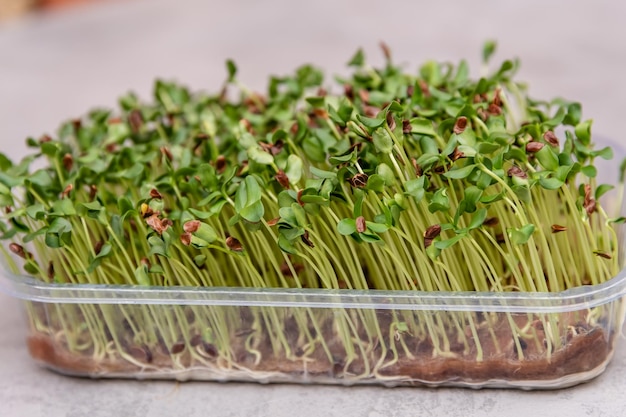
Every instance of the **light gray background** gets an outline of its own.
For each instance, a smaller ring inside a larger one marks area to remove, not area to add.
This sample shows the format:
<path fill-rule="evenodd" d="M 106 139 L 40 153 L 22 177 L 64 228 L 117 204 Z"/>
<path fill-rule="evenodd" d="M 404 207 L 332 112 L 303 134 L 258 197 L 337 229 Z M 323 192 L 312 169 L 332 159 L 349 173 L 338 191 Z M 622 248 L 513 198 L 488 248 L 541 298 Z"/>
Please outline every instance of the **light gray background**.
<path fill-rule="evenodd" d="M 392 47 L 396 59 L 412 70 L 425 59 L 453 60 L 468 58 L 476 70 L 482 43 L 487 38 L 499 39 L 498 60 L 515 56 L 522 60 L 521 77 L 529 82 L 533 96 L 548 98 L 559 95 L 583 102 L 585 115 L 594 119 L 594 131 L 623 145 L 626 126 L 626 53 L 625 4 L 615 1 L 554 1 L 547 5 L 538 0 L 514 1 L 429 2 L 409 1 L 264 1 L 139 0 L 110 2 L 12 22 L 0 27 L 0 150 L 14 157 L 24 154 L 23 138 L 54 131 L 59 121 L 80 115 L 93 106 L 112 106 L 119 95 L 131 88 L 147 99 L 154 77 L 176 78 L 195 88 L 215 90 L 224 77 L 224 59 L 233 57 L 240 66 L 240 78 L 255 89 L 262 89 L 269 73 L 287 73 L 303 62 L 315 62 L 332 73 L 345 72 L 345 63 L 357 48 L 362 45 L 374 63 L 382 62 L 377 42 L 384 40 Z M 626 416 L 626 343 L 622 343 L 607 373 L 591 383 L 564 391 L 531 393 L 499 390 L 350 388 L 315 386 L 114 381 L 94 381 L 62 377 L 36 367 L 25 352 L 23 324 L 18 303 L 0 294 L 0 416 L 272 416 L 499 416 L 531 415 L 558 416 Z"/>

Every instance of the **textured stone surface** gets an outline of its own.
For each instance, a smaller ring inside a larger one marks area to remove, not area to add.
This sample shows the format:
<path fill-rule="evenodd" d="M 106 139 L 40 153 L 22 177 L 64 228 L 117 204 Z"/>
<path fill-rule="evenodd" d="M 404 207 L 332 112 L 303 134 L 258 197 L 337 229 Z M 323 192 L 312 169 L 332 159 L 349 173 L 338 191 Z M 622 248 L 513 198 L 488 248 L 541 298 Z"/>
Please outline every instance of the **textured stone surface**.
<path fill-rule="evenodd" d="M 550 97 L 560 95 L 583 102 L 586 116 L 595 118 L 594 131 L 624 144 L 623 138 L 626 50 L 623 45 L 626 33 L 623 17 L 626 6 L 614 1 L 580 2 L 503 1 L 445 2 L 409 2 L 320 1 L 303 3 L 285 0 L 210 2 L 199 0 L 142 0 L 81 7 L 68 13 L 33 17 L 0 27 L 0 149 L 14 157 L 24 153 L 23 138 L 54 130 L 61 119 L 77 116 L 92 106 L 111 106 L 119 94 L 131 88 L 147 98 L 154 77 L 176 78 L 195 88 L 216 89 L 224 76 L 223 61 L 229 56 L 239 63 L 241 79 L 257 90 L 263 87 L 268 73 L 286 73 L 304 61 L 316 62 L 332 73 L 345 71 L 344 64 L 357 47 L 362 45 L 374 62 L 382 61 L 377 45 L 383 39 L 393 48 L 396 59 L 411 69 L 425 59 L 455 60 L 466 58 L 477 67 L 481 44 L 486 38 L 499 38 L 498 58 L 519 57 L 522 61 L 521 77 L 528 81 L 535 96 Z M 246 416 L 464 416 L 476 415 L 505 417 L 519 414 L 553 416 L 625 416 L 626 343 L 622 343 L 607 373 L 589 384 L 557 392 L 524 392 L 499 390 L 350 388 L 318 386 L 111 381 L 66 378 L 38 368 L 25 353 L 23 326 L 18 303 L 0 294 L 0 416 L 8 416 Z"/>

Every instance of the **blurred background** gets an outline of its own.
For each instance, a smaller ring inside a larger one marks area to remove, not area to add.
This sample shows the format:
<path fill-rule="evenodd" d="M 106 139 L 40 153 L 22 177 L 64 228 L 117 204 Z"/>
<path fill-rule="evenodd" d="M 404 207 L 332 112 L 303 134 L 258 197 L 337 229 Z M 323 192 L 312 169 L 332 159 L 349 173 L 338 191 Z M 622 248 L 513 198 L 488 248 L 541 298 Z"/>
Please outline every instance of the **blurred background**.
<path fill-rule="evenodd" d="M 48 10 L 62 8 L 96 0 L 0 0 L 0 21 L 5 21 L 22 16 L 29 13 L 39 10 Z"/>

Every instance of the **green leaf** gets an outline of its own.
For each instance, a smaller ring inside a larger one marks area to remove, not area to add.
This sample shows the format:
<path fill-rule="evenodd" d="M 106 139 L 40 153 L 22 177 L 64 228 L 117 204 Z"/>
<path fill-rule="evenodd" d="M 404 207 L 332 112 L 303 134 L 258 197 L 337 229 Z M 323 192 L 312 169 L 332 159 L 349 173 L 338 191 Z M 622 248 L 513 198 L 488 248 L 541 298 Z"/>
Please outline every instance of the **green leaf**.
<path fill-rule="evenodd" d="M 482 61 L 484 64 L 488 63 L 490 59 L 495 52 L 496 50 L 497 44 L 494 40 L 489 40 L 484 43 L 482 50 Z"/>
<path fill-rule="evenodd" d="M 511 187 L 514 192 L 521 201 L 526 203 L 530 203 L 532 199 L 531 195 L 530 190 L 527 186 L 521 185 L 515 185 Z"/>
<path fill-rule="evenodd" d="M 480 172 L 480 174 L 477 181 L 476 182 L 476 186 L 481 189 L 484 190 L 486 189 L 492 184 L 493 180 L 491 176 L 485 172 Z"/>
<path fill-rule="evenodd" d="M 449 138 L 448 142 L 445 147 L 441 152 L 444 155 L 450 155 L 453 153 L 457 146 L 457 140 L 455 136 L 454 135 Z"/>
<path fill-rule="evenodd" d="M 308 204 L 324 205 L 328 205 L 329 201 L 328 199 L 322 196 L 318 195 L 302 195 L 300 199 L 303 203 Z"/>
<path fill-rule="evenodd" d="M 429 136 L 436 136 L 436 132 L 433 126 L 433 122 L 431 120 L 423 118 L 411 118 L 410 121 L 411 129 L 411 133 Z M 424 152 L 428 152 L 425 149 Z"/>
<path fill-rule="evenodd" d="M 501 149 L 503 147 L 497 143 L 493 143 L 483 142 L 478 145 L 478 152 L 486 155 L 494 152 Z"/>
<path fill-rule="evenodd" d="M 151 286 L 152 284 L 150 277 L 147 270 L 146 266 L 142 265 L 141 264 L 134 272 L 134 276 L 138 285 L 145 286 Z"/>
<path fill-rule="evenodd" d="M 461 60 L 458 66 L 457 65 L 457 70 L 453 80 L 454 84 L 458 87 L 463 86 L 467 83 L 469 76 L 469 68 L 468 64 L 466 60 Z"/>
<path fill-rule="evenodd" d="M 238 139 L 238 142 L 242 148 L 246 149 L 257 146 L 258 142 L 256 138 L 253 135 L 246 131 L 244 131 L 240 136 Z"/>
<path fill-rule="evenodd" d="M 31 175 L 26 179 L 31 183 L 35 184 L 45 189 L 52 185 L 52 179 L 50 175 L 47 171 L 43 170 L 37 170 Z M 4 183 L 9 186 L 11 185 Z"/>
<path fill-rule="evenodd" d="M 60 248 L 61 246 L 61 242 L 59 236 L 55 234 L 46 233 L 45 238 L 45 243 L 48 247 L 53 248 Z"/>
<path fill-rule="evenodd" d="M 167 251 L 167 247 L 166 243 L 162 239 L 162 238 L 154 235 L 148 238 L 148 243 L 150 247 L 149 256 L 156 255 L 163 256 L 169 258 L 168 252 Z"/>
<path fill-rule="evenodd" d="M 286 253 L 294 255 L 298 255 L 298 251 L 297 250 L 291 241 L 281 234 L 278 239 L 278 244 L 281 250 Z"/>
<path fill-rule="evenodd" d="M 518 229 L 514 228 L 508 229 L 507 232 L 512 243 L 516 245 L 522 245 L 527 243 L 530 239 L 533 233 L 535 232 L 536 228 L 534 224 L 528 224 Z"/>
<path fill-rule="evenodd" d="M 257 180 L 252 175 L 248 175 L 245 179 L 246 189 L 247 201 L 247 205 L 254 203 L 261 200 L 262 196 L 262 191 Z"/>
<path fill-rule="evenodd" d="M 567 108 L 567 114 L 563 121 L 564 125 L 576 126 L 580 121 L 582 110 L 580 103 L 570 103 Z"/>
<path fill-rule="evenodd" d="M 226 61 L 226 65 L 228 77 L 228 81 L 231 82 L 235 79 L 237 72 L 237 67 L 233 60 L 229 59 Z"/>
<path fill-rule="evenodd" d="M 440 155 L 438 154 L 433 154 L 425 153 L 418 158 L 416 162 L 422 169 L 427 170 L 433 165 L 440 160 Z"/>
<path fill-rule="evenodd" d="M 591 151 L 591 156 L 595 157 L 599 157 L 606 160 L 610 160 L 615 156 L 611 147 L 605 147 L 605 148 L 595 151 Z"/>
<path fill-rule="evenodd" d="M 131 212 L 135 210 L 135 208 L 132 202 L 127 198 L 122 196 L 118 199 L 117 203 L 119 212 L 121 216 L 125 216 L 126 214 Z"/>
<path fill-rule="evenodd" d="M 135 163 L 133 166 L 125 170 L 124 170 L 117 174 L 117 176 L 121 178 L 133 180 L 140 176 L 143 172 L 145 167 L 144 164 L 139 163 Z"/>
<path fill-rule="evenodd" d="M 310 166 L 309 169 L 310 173 L 314 176 L 319 178 L 328 179 L 336 179 L 337 177 L 337 173 L 329 171 L 322 170 L 313 166 Z"/>
<path fill-rule="evenodd" d="M 325 97 L 307 97 L 305 100 L 314 108 L 321 108 L 325 106 Z"/>
<path fill-rule="evenodd" d="M 360 233 L 359 236 L 364 242 L 371 243 L 377 243 L 381 242 L 382 239 L 377 235 L 373 233 L 369 233 L 365 232 L 364 233 Z"/>
<path fill-rule="evenodd" d="M 556 190 L 560 188 L 564 185 L 564 182 L 558 178 L 554 177 L 552 178 L 542 178 L 539 180 L 539 184 L 545 189 L 550 190 Z"/>
<path fill-rule="evenodd" d="M 445 173 L 444 176 L 450 179 L 464 179 L 468 177 L 473 172 L 476 167 L 475 163 L 464 167 L 451 170 Z"/>
<path fill-rule="evenodd" d="M 72 226 L 70 222 L 66 219 L 62 217 L 56 217 L 50 224 L 48 228 L 48 233 L 58 234 L 62 234 L 67 233 L 72 231 Z"/>
<path fill-rule="evenodd" d="M 575 130 L 575 134 L 582 144 L 586 146 L 590 144 L 591 138 L 591 130 L 592 120 L 587 120 L 576 125 Z"/>
<path fill-rule="evenodd" d="M 488 213 L 487 209 L 483 208 L 476 211 L 476 212 L 472 217 L 472 219 L 468 227 L 470 230 L 478 228 L 483 225 L 483 224 L 486 219 Z"/>
<path fill-rule="evenodd" d="M 41 204 L 35 204 L 26 208 L 26 214 L 31 218 L 37 220 L 41 220 L 45 217 L 46 211 L 43 205 Z"/>
<path fill-rule="evenodd" d="M 356 222 L 354 219 L 348 218 L 344 218 L 346 219 L 343 219 L 338 223 L 337 228 L 338 232 L 342 235 L 350 235 L 354 233 L 356 233 Z"/>
<path fill-rule="evenodd" d="M 76 210 L 72 202 L 69 198 L 65 198 L 60 200 L 55 201 L 52 206 L 52 211 L 51 215 L 62 216 L 69 216 L 77 214 Z"/>
<path fill-rule="evenodd" d="M 459 234 L 449 239 L 434 242 L 434 246 L 438 249 L 440 250 L 444 250 L 449 248 L 453 246 L 467 236 L 464 234 Z"/>
<path fill-rule="evenodd" d="M 591 165 L 588 165 L 581 168 L 581 172 L 586 176 L 590 178 L 595 178 L 597 175 L 597 170 L 595 166 Z"/>
<path fill-rule="evenodd" d="M 264 151 L 259 145 L 250 147 L 247 151 L 247 154 L 249 158 L 257 163 L 264 165 L 269 165 L 274 162 L 274 158 L 272 155 Z"/>
<path fill-rule="evenodd" d="M 385 119 L 377 118 L 372 118 L 364 116 L 357 114 L 356 119 L 362 124 L 366 127 L 372 130 L 380 127 L 385 123 Z"/>
<path fill-rule="evenodd" d="M 383 177 L 378 174 L 374 174 L 369 176 L 367 183 L 367 189 L 370 190 L 377 192 L 383 192 L 384 190 L 385 185 L 385 181 Z"/>
<path fill-rule="evenodd" d="M 330 117 L 335 123 L 337 123 L 342 126 L 346 126 L 347 123 L 351 118 L 353 112 L 353 108 L 348 101 L 343 101 L 338 109 L 330 105 L 326 106 Z"/>
<path fill-rule="evenodd" d="M 24 178 L 16 178 L 3 172 L 0 172 L 0 183 L 1 183 L 10 188 L 16 186 L 20 185 L 24 182 Z"/>
<path fill-rule="evenodd" d="M 386 224 L 375 222 L 371 222 L 367 221 L 366 224 L 368 230 L 375 233 L 382 233 L 386 232 L 389 228 Z"/>
<path fill-rule="evenodd" d="M 257 201 L 249 205 L 248 205 L 239 211 L 239 215 L 249 222 L 254 223 L 260 222 L 263 217 L 264 213 L 264 207 L 261 201 Z"/>
<path fill-rule="evenodd" d="M 447 188 L 440 188 L 434 194 L 428 208 L 431 213 L 434 213 L 438 211 L 447 212 L 450 208 L 450 204 L 449 199 L 447 193 Z"/>
<path fill-rule="evenodd" d="M 476 210 L 476 204 L 480 201 L 484 191 L 479 188 L 474 186 L 469 186 L 465 191 L 465 195 L 463 200 L 466 206 L 465 211 L 469 213 L 474 213 Z"/>
<path fill-rule="evenodd" d="M 362 67 L 365 61 L 365 56 L 363 50 L 359 48 L 355 54 L 350 60 L 347 65 L 355 67 Z"/>
<path fill-rule="evenodd" d="M 558 155 L 553 151 L 551 146 L 545 146 L 535 154 L 537 159 L 543 168 L 550 171 L 556 171 L 559 167 L 559 162 Z"/>
<path fill-rule="evenodd" d="M 213 227 L 206 223 L 202 222 L 198 230 L 193 234 L 201 239 L 210 244 L 214 242 L 218 239 L 218 235 L 216 231 L 215 231 Z"/>
<path fill-rule="evenodd" d="M 357 155 L 356 150 L 353 150 L 353 151 L 344 155 L 336 156 L 329 158 L 329 162 L 334 165 L 340 165 L 344 163 L 355 163 L 357 160 Z"/>
<path fill-rule="evenodd" d="M 43 154 L 51 158 L 55 157 L 60 150 L 60 144 L 56 142 L 46 142 L 41 144 L 41 150 Z"/>
<path fill-rule="evenodd" d="M 474 157 L 477 153 L 476 148 L 475 150 L 474 145 L 468 146 L 470 145 L 459 145 L 458 148 L 459 152 L 463 153 L 466 157 Z"/>
<path fill-rule="evenodd" d="M 595 199 L 599 199 L 608 192 L 615 188 L 614 186 L 606 184 L 602 184 L 597 187 L 595 195 Z"/>
<path fill-rule="evenodd" d="M 34 275 L 39 273 L 39 269 L 37 265 L 34 261 L 30 260 L 23 265 L 25 271 L 30 274 Z"/>
<path fill-rule="evenodd" d="M 391 154 L 393 147 L 393 141 L 387 130 L 382 128 L 378 128 L 373 134 L 373 142 L 375 147 L 377 151 L 386 154 Z"/>
<path fill-rule="evenodd" d="M 425 191 L 424 187 L 426 178 L 423 176 L 416 179 L 409 180 L 405 184 L 406 193 L 411 196 L 415 198 L 417 205 L 423 199 L 425 195 Z"/>
<path fill-rule="evenodd" d="M 210 212 L 206 212 L 189 207 L 187 210 L 192 214 L 198 219 L 200 219 L 204 220 L 209 218 L 214 214 Z"/>
<path fill-rule="evenodd" d="M 571 165 L 561 165 L 555 172 L 554 177 L 558 179 L 562 182 L 565 182 L 568 178 L 570 174 L 575 167 L 575 163 Z"/>
<path fill-rule="evenodd" d="M 292 241 L 301 236 L 305 234 L 305 229 L 301 227 L 282 227 L 279 229 L 282 237 L 283 235 L 287 240 Z"/>
<path fill-rule="evenodd" d="M 395 175 L 393 171 L 388 165 L 384 163 L 380 163 L 377 167 L 376 170 L 377 174 L 381 176 L 383 178 L 385 186 L 391 186 L 395 184 L 396 180 Z"/>
<path fill-rule="evenodd" d="M 296 221 L 297 225 L 302 226 L 300 227 L 305 227 L 308 223 L 305 210 L 304 209 L 300 204 L 296 203 L 292 203 L 291 208 L 294 214 Z"/>
<path fill-rule="evenodd" d="M 0 171 L 6 171 L 10 169 L 13 165 L 12 161 L 3 153 L 0 153 Z"/>

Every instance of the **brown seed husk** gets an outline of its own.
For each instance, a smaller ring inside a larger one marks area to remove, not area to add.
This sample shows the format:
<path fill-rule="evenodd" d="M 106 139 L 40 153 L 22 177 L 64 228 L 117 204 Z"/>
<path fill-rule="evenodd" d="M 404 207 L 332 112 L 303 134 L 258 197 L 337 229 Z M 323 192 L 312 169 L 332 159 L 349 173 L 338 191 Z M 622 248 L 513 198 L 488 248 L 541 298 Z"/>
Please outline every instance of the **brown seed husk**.
<path fill-rule="evenodd" d="M 559 145 L 559 141 L 555 134 L 551 131 L 548 131 L 544 133 L 543 137 L 545 141 L 549 144 L 554 147 L 558 147 Z"/>
<path fill-rule="evenodd" d="M 464 116 L 462 116 L 458 118 L 457 119 L 454 126 L 453 131 L 456 135 L 463 133 L 467 126 L 468 122 L 467 118 Z"/>
<path fill-rule="evenodd" d="M 167 158 L 170 162 L 173 160 L 173 156 L 171 152 L 167 147 L 163 146 L 160 149 L 161 154 Z"/>
<path fill-rule="evenodd" d="M 403 133 L 406 134 L 410 134 L 412 130 L 412 127 L 409 120 L 403 120 L 402 125 L 403 123 Z"/>
<path fill-rule="evenodd" d="M 162 199 L 162 196 L 159 191 L 155 188 L 154 188 L 150 190 L 150 197 L 154 199 Z"/>
<path fill-rule="evenodd" d="M 359 216 L 356 220 L 356 229 L 358 233 L 362 233 L 366 231 L 367 230 L 366 221 L 364 217 L 363 216 Z"/>
<path fill-rule="evenodd" d="M 228 236 L 225 242 L 228 248 L 233 251 L 237 252 L 241 252 L 243 251 L 243 247 L 241 243 L 238 239 L 231 236 Z"/>
<path fill-rule="evenodd" d="M 523 179 L 527 179 L 528 177 L 527 173 L 520 168 L 516 166 L 512 166 L 507 172 L 508 176 L 512 177 L 513 176 Z"/>
<path fill-rule="evenodd" d="M 440 234 L 442 230 L 441 225 L 437 224 L 431 226 L 427 228 L 423 234 L 424 240 L 424 244 L 425 248 L 427 248 L 432 245 L 433 240 L 440 235 Z"/>
<path fill-rule="evenodd" d="M 275 178 L 277 181 L 283 188 L 288 189 L 290 188 L 289 178 L 288 177 L 283 170 L 279 170 L 277 174 L 276 173 Z"/>
<path fill-rule="evenodd" d="M 392 131 L 396 128 L 396 123 L 395 119 L 391 113 L 392 112 L 388 112 L 386 117 L 386 121 L 389 127 Z"/>
<path fill-rule="evenodd" d="M 26 252 L 22 246 L 16 243 L 11 243 L 9 246 L 10 251 L 15 254 L 21 258 L 26 259 L 27 257 Z"/>
<path fill-rule="evenodd" d="M 61 198 L 67 198 L 72 190 L 73 190 L 73 186 L 72 184 L 68 184 L 63 191 L 61 195 Z"/>
<path fill-rule="evenodd" d="M 310 240 L 308 231 L 305 231 L 305 232 L 301 237 L 302 242 L 308 246 L 312 248 L 315 247 L 312 241 Z"/>
<path fill-rule="evenodd" d="M 73 164 L 73 158 L 71 154 L 67 153 L 63 156 L 62 163 L 64 167 L 68 172 L 72 170 Z"/>
<path fill-rule="evenodd" d="M 226 159 L 224 155 L 220 155 L 216 158 L 215 165 L 216 173 L 221 174 L 225 171 L 226 167 Z"/>
<path fill-rule="evenodd" d="M 166 218 L 164 219 L 159 218 L 157 212 L 146 218 L 147 225 L 157 232 L 160 235 L 170 227 L 173 223 L 171 220 Z"/>
<path fill-rule="evenodd" d="M 202 223 L 198 220 L 191 220 L 186 222 L 183 226 L 183 230 L 187 233 L 194 233 L 200 228 L 201 224 Z"/>
<path fill-rule="evenodd" d="M 191 240 L 192 236 L 191 233 L 186 232 L 182 234 L 180 238 L 183 245 L 188 246 L 191 244 Z"/>
<path fill-rule="evenodd" d="M 135 134 L 139 132 L 144 123 L 142 115 L 140 110 L 136 109 L 134 109 L 129 113 L 128 118 L 128 122 L 131 128 L 131 131 Z"/>
<path fill-rule="evenodd" d="M 484 221 L 483 225 L 487 227 L 494 227 L 498 225 L 499 223 L 499 219 L 496 217 L 490 217 L 492 218 L 488 218 Z"/>
<path fill-rule="evenodd" d="M 530 153 L 535 153 L 541 150 L 545 145 L 542 143 L 534 141 L 530 141 L 526 146 L 526 151 Z"/>
<path fill-rule="evenodd" d="M 352 177 L 349 181 L 350 183 L 353 187 L 358 188 L 364 188 L 367 184 L 368 179 L 368 175 L 363 173 L 359 173 Z"/>

